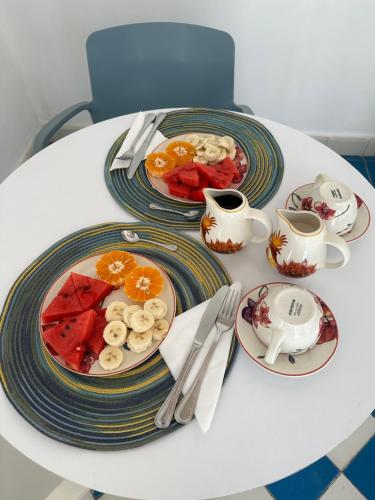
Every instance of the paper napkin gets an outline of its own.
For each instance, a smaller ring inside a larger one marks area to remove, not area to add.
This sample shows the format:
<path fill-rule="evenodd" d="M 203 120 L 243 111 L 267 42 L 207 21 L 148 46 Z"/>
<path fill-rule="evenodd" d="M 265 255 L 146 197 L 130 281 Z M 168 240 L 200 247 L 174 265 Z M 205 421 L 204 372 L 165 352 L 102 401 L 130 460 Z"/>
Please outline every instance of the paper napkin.
<path fill-rule="evenodd" d="M 136 136 L 141 129 L 144 121 L 144 112 L 139 112 L 136 117 L 123 143 L 116 156 L 120 156 L 131 147 L 133 143 Z M 153 137 L 147 150 L 145 156 L 154 150 L 161 143 L 167 139 L 158 129 Z M 111 171 L 117 169 L 126 168 L 130 165 L 130 160 L 122 160 L 114 159 L 110 169 Z M 137 151 L 142 144 L 150 129 L 152 125 L 151 123 L 139 140 L 136 146 L 135 151 Z"/>
<path fill-rule="evenodd" d="M 206 301 L 200 304 L 176 317 L 170 330 L 165 340 L 160 347 L 160 352 L 175 379 L 176 379 L 183 365 L 192 344 L 202 316 L 210 301 Z M 215 350 L 202 385 L 195 413 L 198 422 L 203 433 L 206 433 L 210 427 L 215 411 L 220 394 L 229 353 L 234 329 L 224 334 Z M 193 367 L 183 389 L 183 393 L 186 393 L 194 379 L 201 365 L 216 332 L 216 328 L 214 327 L 199 352 Z"/>

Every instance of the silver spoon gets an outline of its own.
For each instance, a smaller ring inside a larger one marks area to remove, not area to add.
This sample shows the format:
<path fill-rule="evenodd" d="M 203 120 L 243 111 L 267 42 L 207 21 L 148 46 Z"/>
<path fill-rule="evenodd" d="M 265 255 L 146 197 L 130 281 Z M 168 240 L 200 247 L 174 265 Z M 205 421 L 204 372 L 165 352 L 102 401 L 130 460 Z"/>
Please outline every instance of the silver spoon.
<path fill-rule="evenodd" d="M 149 240 L 148 239 L 140 238 L 138 234 L 137 233 L 130 230 L 125 230 L 121 232 L 121 237 L 122 235 L 123 239 L 130 243 L 135 243 L 139 241 L 143 241 L 152 244 L 157 245 L 172 251 L 177 251 L 178 248 L 177 245 L 172 244 L 172 245 L 162 243 Z"/>
<path fill-rule="evenodd" d="M 199 214 L 199 210 L 192 210 L 185 212 L 180 211 L 163 207 L 152 203 L 148 205 L 150 209 L 158 210 L 162 211 L 166 211 L 179 214 L 182 215 L 187 218 L 194 218 Z"/>

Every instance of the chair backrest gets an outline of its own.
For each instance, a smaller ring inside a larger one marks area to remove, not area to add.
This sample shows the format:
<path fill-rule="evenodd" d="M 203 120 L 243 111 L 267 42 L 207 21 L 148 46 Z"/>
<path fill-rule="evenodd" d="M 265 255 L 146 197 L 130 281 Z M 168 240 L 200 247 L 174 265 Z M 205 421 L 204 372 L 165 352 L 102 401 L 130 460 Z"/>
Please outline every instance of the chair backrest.
<path fill-rule="evenodd" d="M 187 24 L 162 22 L 124 25 L 94 32 L 87 39 L 87 55 L 93 98 L 93 120 L 96 122 L 116 116 L 141 110 L 175 107 L 207 107 L 240 110 L 233 102 L 234 70 L 234 42 L 229 33 L 201 26 Z"/>

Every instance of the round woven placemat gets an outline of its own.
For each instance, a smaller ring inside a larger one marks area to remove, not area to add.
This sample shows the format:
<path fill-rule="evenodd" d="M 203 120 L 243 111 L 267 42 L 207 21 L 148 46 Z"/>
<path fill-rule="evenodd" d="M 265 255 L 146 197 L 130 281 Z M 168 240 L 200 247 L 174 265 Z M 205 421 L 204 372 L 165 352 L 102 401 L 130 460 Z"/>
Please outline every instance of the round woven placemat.
<path fill-rule="evenodd" d="M 192 132 L 214 133 L 220 135 L 230 135 L 241 147 L 247 156 L 249 167 L 247 175 L 239 190 L 244 193 L 252 207 L 260 209 L 270 201 L 277 191 L 283 177 L 284 165 L 282 153 L 276 141 L 270 132 L 259 122 L 245 115 L 221 110 L 201 109 L 190 109 L 170 112 L 158 129 L 168 138 L 181 134 Z M 144 162 L 140 165 L 134 177 L 130 181 L 126 175 L 126 169 L 109 170 L 128 132 L 127 130 L 115 142 L 108 153 L 105 164 L 105 179 L 110 192 L 116 201 L 124 208 L 141 220 L 154 222 L 181 229 L 199 229 L 199 217 L 195 220 L 187 220 L 181 215 L 155 211 L 149 208 L 150 203 L 160 204 L 168 208 L 186 211 L 190 205 L 165 197 L 151 186 L 145 171 Z M 190 204 L 195 207 L 203 214 L 204 208 L 203 204 L 198 205 L 193 202 Z"/>
<path fill-rule="evenodd" d="M 164 361 L 158 352 L 138 367 L 122 374 L 107 378 L 83 377 L 66 370 L 56 363 L 46 351 L 41 342 L 39 332 L 39 312 L 45 294 L 61 272 L 83 258 L 115 249 L 124 249 L 150 257 L 165 269 L 172 281 L 176 292 L 178 314 L 211 297 L 220 286 L 230 283 L 230 277 L 216 257 L 201 244 L 187 235 L 142 223 L 132 224 L 113 223 L 95 226 L 78 231 L 57 242 L 32 263 L 17 279 L 7 297 L 0 319 L 0 378 L 7 397 L 22 416 L 32 425 L 47 436 L 67 444 L 87 449 L 112 450 L 136 447 L 158 438 L 180 426 L 175 422 L 165 431 L 155 427 L 153 420 L 155 414 L 171 388 L 174 381 Z M 126 229 L 134 230 L 142 237 L 161 242 L 178 244 L 178 252 L 171 252 L 146 243 L 128 244 L 121 239 L 120 231 Z M 234 359 L 238 343 L 233 339 L 228 362 L 227 373 Z"/>

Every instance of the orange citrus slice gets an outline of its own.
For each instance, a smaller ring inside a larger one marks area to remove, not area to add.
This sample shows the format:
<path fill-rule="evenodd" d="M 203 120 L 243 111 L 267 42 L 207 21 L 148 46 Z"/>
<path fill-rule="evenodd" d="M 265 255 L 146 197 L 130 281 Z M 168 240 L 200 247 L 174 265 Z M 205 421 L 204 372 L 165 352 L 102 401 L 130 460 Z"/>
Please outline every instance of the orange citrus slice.
<path fill-rule="evenodd" d="M 175 159 L 176 165 L 180 165 L 188 162 L 192 160 L 195 155 L 196 151 L 194 147 L 191 143 L 183 141 L 174 141 L 167 146 L 166 151 L 169 155 Z"/>
<path fill-rule="evenodd" d="M 171 156 L 164 152 L 158 152 L 154 153 L 150 153 L 147 157 L 145 164 L 147 169 L 151 175 L 157 177 L 161 177 L 165 173 L 173 169 L 176 163 L 175 159 Z"/>
<path fill-rule="evenodd" d="M 124 288 L 126 295 L 131 299 L 135 301 L 143 302 L 149 299 L 156 297 L 161 293 L 163 286 L 163 278 L 161 274 L 157 269 L 147 266 L 139 266 L 126 277 Z"/>
<path fill-rule="evenodd" d="M 96 271 L 99 278 L 115 287 L 122 285 L 125 281 L 126 276 L 136 268 L 137 264 L 134 256 L 126 251 L 112 251 L 103 255 L 96 264 Z"/>

